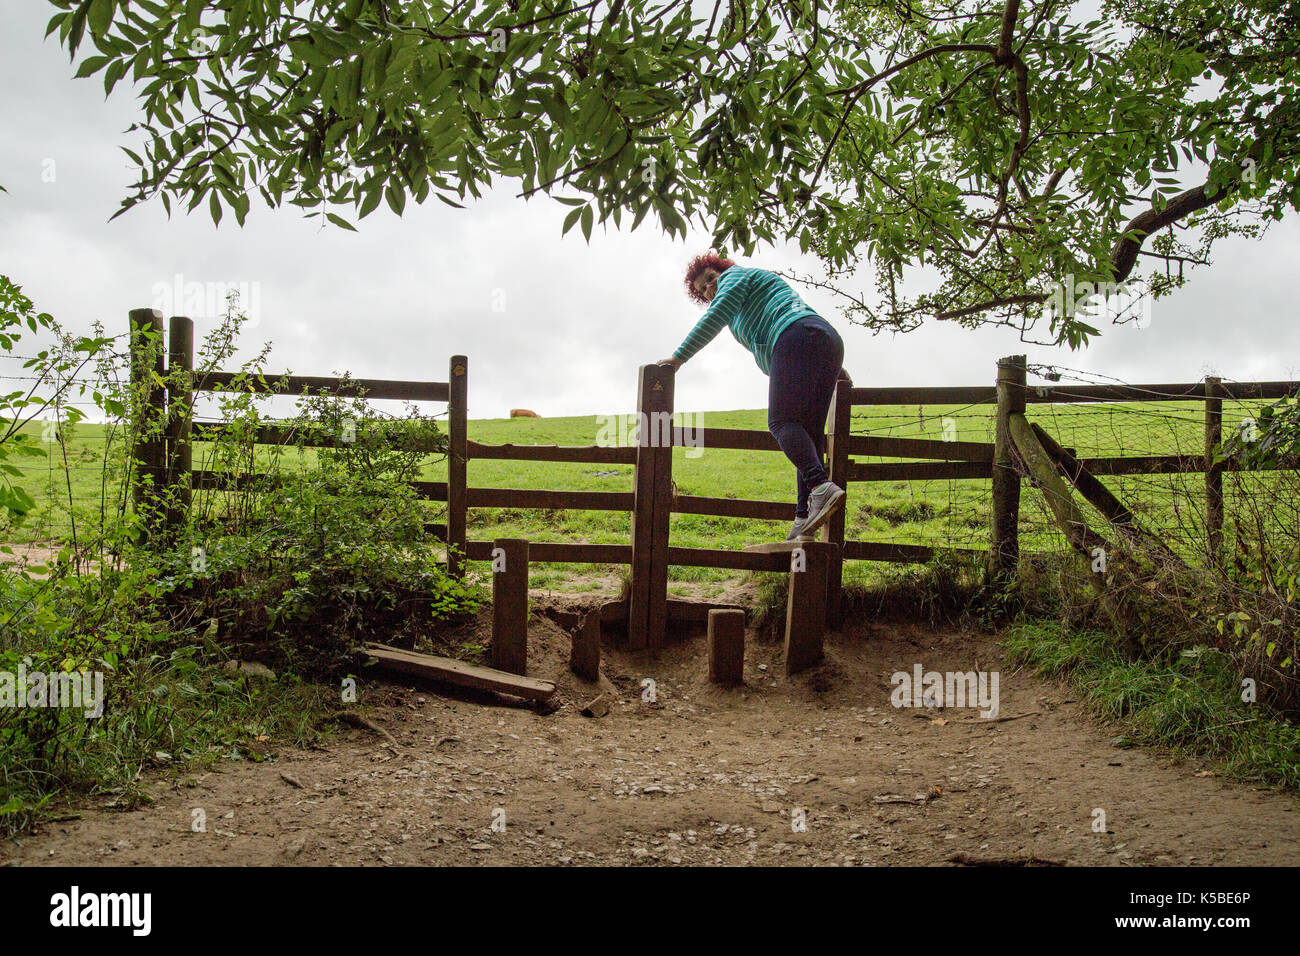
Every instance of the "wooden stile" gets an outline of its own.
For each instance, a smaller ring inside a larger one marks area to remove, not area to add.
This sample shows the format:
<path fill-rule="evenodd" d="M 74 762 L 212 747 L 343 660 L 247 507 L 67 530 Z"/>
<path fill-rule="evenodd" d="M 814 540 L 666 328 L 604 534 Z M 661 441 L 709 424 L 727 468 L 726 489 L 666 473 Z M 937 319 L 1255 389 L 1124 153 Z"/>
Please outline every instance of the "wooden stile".
<path fill-rule="evenodd" d="M 446 522 L 426 522 L 426 529 L 448 543 L 448 573 L 463 576 L 466 560 L 491 560 L 494 547 L 507 547 L 507 570 L 494 575 L 493 659 L 520 674 L 526 669 L 527 571 L 530 561 L 629 564 L 632 578 L 628 599 L 586 621 L 575 640 L 571 665 L 578 672 L 598 673 L 600 623 L 625 625 L 631 648 L 661 648 L 669 622 L 705 620 L 695 606 L 684 610 L 666 597 L 669 564 L 773 572 L 788 571 L 791 551 L 801 549 L 809 565 L 792 578 L 787 614 L 787 668 L 800 669 L 820 658 L 823 630 L 841 626 L 844 560 L 927 561 L 940 550 L 985 555 L 988 578 L 1013 579 L 1019 559 L 1018 526 L 1021 480 L 1026 465 L 1074 547 L 1085 552 L 1106 542 L 1087 527 L 1071 498 L 1072 485 L 1125 534 L 1142 534 L 1132 514 L 1100 482 L 1097 476 L 1204 472 L 1207 545 L 1212 561 L 1221 561 L 1224 513 L 1223 472 L 1241 469 L 1241 461 L 1214 462 L 1213 455 L 1222 439 L 1223 400 L 1282 398 L 1300 390 L 1297 382 L 1225 383 L 1214 377 L 1190 384 L 1028 386 L 1025 355 L 1000 359 L 994 387 L 857 388 L 839 381 L 828 413 L 826 463 L 830 479 L 846 490 L 856 481 L 992 479 L 993 515 L 989 550 L 845 540 L 847 508 L 823 525 L 817 542 L 770 542 L 738 551 L 670 546 L 669 531 L 673 512 L 787 522 L 794 511 L 790 502 L 674 494 L 672 447 L 701 443 L 712 449 L 781 451 L 769 431 L 722 428 L 688 429 L 672 426 L 675 377 L 671 368 L 648 364 L 639 370 L 637 409 L 644 423 L 636 447 L 484 444 L 467 437 L 467 356 L 451 356 L 447 383 L 308 377 L 211 372 L 193 380 L 193 322 L 172 316 L 165 353 L 162 316 L 151 308 L 131 311 L 132 379 L 147 394 L 134 425 L 133 456 L 139 463 L 132 494 L 148 535 L 183 524 L 193 487 L 274 491 L 275 478 L 257 474 L 233 476 L 193 469 L 192 443 L 219 439 L 223 424 L 192 421 L 193 392 L 239 388 L 290 395 L 327 392 L 381 399 L 448 401 L 448 477 L 446 482 L 413 481 L 416 492 L 427 500 L 448 502 Z M 1142 402 L 1203 400 L 1205 408 L 1204 454 L 1078 458 L 1023 416 L 1028 403 Z M 473 507 L 630 511 L 633 531 L 629 544 L 589 544 L 573 542 L 468 541 L 466 512 Z M 851 434 L 853 405 L 997 405 L 994 443 Z M 468 487 L 467 462 L 471 458 L 633 465 L 632 492 Z M 284 423 L 267 422 L 256 433 L 257 443 L 332 447 L 340 442 L 335 435 L 297 435 Z M 1300 458 L 1290 456 L 1261 468 L 1300 468 Z M 824 615 L 819 629 L 803 626 L 815 606 Z M 162 514 L 157 496 L 167 486 L 176 491 Z M 852 455 L 921 460 L 855 461 Z M 153 386 L 155 374 L 172 380 L 165 391 Z"/>

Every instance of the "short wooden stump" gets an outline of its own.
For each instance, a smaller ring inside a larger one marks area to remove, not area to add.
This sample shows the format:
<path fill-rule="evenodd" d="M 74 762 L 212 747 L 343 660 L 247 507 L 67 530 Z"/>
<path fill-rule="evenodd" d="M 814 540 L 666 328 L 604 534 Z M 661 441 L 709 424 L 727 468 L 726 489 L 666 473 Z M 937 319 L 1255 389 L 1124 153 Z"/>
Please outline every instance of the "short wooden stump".
<path fill-rule="evenodd" d="M 708 612 L 708 679 L 712 682 L 727 685 L 743 684 L 745 614 L 744 610 L 715 609 Z"/>

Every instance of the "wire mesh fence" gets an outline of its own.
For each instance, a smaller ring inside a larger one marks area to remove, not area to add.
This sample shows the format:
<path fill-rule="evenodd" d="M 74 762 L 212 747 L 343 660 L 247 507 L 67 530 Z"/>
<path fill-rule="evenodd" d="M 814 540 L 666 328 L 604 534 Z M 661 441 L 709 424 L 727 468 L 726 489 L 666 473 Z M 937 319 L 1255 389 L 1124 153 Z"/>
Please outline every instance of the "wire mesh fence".
<path fill-rule="evenodd" d="M 931 478 L 904 480 L 855 481 L 851 486 L 845 534 L 847 539 L 938 547 L 975 549 L 988 547 L 991 512 L 990 484 L 987 478 Z M 946 442 L 972 442 L 993 444 L 996 425 L 995 407 L 986 403 L 954 406 L 856 406 L 851 413 L 851 435 L 887 438 L 915 438 Z M 854 460 L 876 465 L 917 459 L 869 455 Z"/>

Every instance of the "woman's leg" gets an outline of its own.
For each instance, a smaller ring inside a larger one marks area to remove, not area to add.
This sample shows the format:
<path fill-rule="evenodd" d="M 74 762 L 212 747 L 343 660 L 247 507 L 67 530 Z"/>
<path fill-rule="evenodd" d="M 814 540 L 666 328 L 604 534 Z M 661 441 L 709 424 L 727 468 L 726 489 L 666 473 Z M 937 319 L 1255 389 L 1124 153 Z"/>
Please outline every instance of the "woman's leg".
<path fill-rule="evenodd" d="M 769 386 L 769 429 L 787 457 L 796 466 L 796 517 L 806 516 L 808 508 L 808 496 L 811 490 L 828 479 L 822 460 L 825 442 L 824 424 L 843 356 L 843 343 L 832 327 L 822 319 L 808 317 L 785 329 L 774 347 Z"/>
<path fill-rule="evenodd" d="M 825 451 L 825 426 L 836 383 L 843 360 L 843 342 L 833 328 L 819 317 L 806 320 L 809 324 L 809 333 L 806 344 L 811 370 L 811 382 L 806 406 L 807 416 L 801 422 L 813 440 L 819 461 L 823 460 Z"/>

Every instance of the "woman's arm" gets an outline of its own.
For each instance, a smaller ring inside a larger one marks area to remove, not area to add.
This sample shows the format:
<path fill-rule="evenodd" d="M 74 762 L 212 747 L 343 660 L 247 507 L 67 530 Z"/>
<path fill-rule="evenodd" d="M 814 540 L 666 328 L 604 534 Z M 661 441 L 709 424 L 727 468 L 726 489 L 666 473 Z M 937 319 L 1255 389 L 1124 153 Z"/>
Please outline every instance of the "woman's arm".
<path fill-rule="evenodd" d="M 745 273 L 735 271 L 738 267 L 733 266 L 722 273 L 718 280 L 718 291 L 708 308 L 677 350 L 673 353 L 673 357 L 685 362 L 711 341 L 739 312 L 744 301 Z"/>

